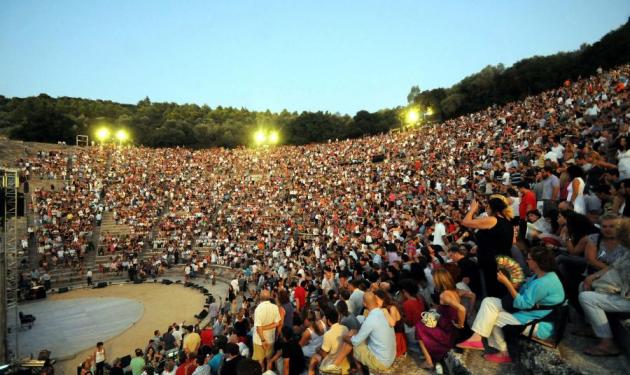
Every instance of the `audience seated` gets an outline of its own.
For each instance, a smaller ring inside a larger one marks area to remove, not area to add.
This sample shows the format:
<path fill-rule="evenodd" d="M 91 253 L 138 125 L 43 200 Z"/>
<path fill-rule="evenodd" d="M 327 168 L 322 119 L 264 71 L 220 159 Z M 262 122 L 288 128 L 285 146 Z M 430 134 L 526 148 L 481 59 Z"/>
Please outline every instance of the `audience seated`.
<path fill-rule="evenodd" d="M 630 181 L 628 174 L 629 101 L 627 88 L 630 66 L 624 65 L 518 101 L 412 130 L 318 144 L 272 147 L 264 150 L 121 147 L 91 147 L 59 153 L 42 153 L 17 161 L 25 178 L 61 181 L 62 188 L 34 189 L 31 194 L 40 269 L 68 267 L 84 273 L 84 261 L 98 249 L 110 258 L 102 272 L 128 272 L 131 281 L 162 274 L 169 268 L 180 266 L 186 280 L 212 274 L 208 268 L 228 267 L 236 272 L 225 302 L 208 308 L 214 341 L 211 349 L 192 326 L 184 334 L 174 326 L 158 340 L 164 351 L 183 347 L 179 367 L 166 366 L 165 372 L 191 375 L 197 366 L 196 354 L 206 349 L 210 360 L 199 363 L 200 371 L 239 373 L 239 367 L 254 368 L 240 344 L 245 344 L 262 371 L 287 365 L 291 372 L 325 370 L 345 372 L 362 365 L 375 370 L 391 369 L 400 353 L 424 353 L 427 367 L 435 366 L 456 342 L 469 319 L 474 333 L 461 347 L 481 350 L 484 340 L 499 353 L 484 356 L 489 361 L 510 362 L 501 327 L 525 325 L 549 314 L 550 306 L 562 303 L 566 297 L 588 322 L 601 344 L 586 351 L 593 355 L 617 354 L 605 312 L 628 311 L 624 265 L 627 251 Z M 514 258 L 527 280 L 522 282 L 497 270 L 496 254 Z M 542 340 L 554 335 L 554 324 L 544 321 L 523 328 Z M 142 353 L 133 360 L 134 375 L 140 375 L 145 365 Z M 91 238 L 108 221 L 121 233 L 103 231 L 98 238 Z M 428 309 L 435 304 L 440 315 L 434 327 Z M 24 275 L 25 286 L 43 276 Z M 432 342 L 442 336 L 439 347 Z"/>

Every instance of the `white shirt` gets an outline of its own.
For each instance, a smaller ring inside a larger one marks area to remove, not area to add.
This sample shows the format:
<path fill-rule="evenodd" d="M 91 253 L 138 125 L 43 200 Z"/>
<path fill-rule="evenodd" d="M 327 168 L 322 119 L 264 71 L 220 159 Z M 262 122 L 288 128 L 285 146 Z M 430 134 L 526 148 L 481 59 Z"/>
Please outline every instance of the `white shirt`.
<path fill-rule="evenodd" d="M 234 279 L 230 281 L 230 283 L 235 292 L 239 292 L 239 288 L 238 279 Z"/>
<path fill-rule="evenodd" d="M 559 162 L 558 161 L 558 157 L 556 153 L 552 151 L 548 151 L 544 156 L 545 161 L 546 160 L 549 160 L 555 163 Z"/>
<path fill-rule="evenodd" d="M 446 228 L 444 224 L 440 222 L 437 222 L 434 228 L 432 245 L 440 245 L 443 249 L 445 246 L 445 244 L 442 237 L 446 235 Z"/>
<path fill-rule="evenodd" d="M 507 171 L 505 171 L 502 176 L 502 184 L 508 186 L 510 185 L 510 173 Z"/>
<path fill-rule="evenodd" d="M 630 178 L 630 150 L 626 150 L 625 152 L 618 152 L 618 153 L 617 157 L 619 161 L 618 164 L 619 175 L 619 179 L 622 180 Z"/>
<path fill-rule="evenodd" d="M 264 301 L 257 306 L 254 313 L 254 328 L 253 343 L 257 345 L 262 345 L 261 339 L 257 332 L 256 327 L 264 326 L 273 323 L 277 323 L 281 321 L 281 317 L 277 306 L 268 301 Z M 273 344 L 275 337 L 275 329 L 264 330 L 264 337 L 267 343 Z"/>

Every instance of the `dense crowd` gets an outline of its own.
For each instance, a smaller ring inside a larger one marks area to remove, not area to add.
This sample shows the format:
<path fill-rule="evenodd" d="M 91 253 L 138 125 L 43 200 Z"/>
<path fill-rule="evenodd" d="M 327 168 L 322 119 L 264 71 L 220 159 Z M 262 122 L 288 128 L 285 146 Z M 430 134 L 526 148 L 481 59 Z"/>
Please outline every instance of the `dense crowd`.
<path fill-rule="evenodd" d="M 630 312 L 630 227 L 630 133 L 629 66 L 623 66 L 523 100 L 409 131 L 314 145 L 232 150 L 151 149 L 139 147 L 85 149 L 70 155 L 42 155 L 20 162 L 26 174 L 62 177 L 68 182 L 63 190 L 52 192 L 34 191 L 33 208 L 38 218 L 37 235 L 43 265 L 80 261 L 98 213 L 112 212 L 117 222 L 129 225 L 131 235 L 103 237 L 116 268 L 118 258 L 134 266 L 143 250 L 157 249 L 163 253 L 145 262 L 150 274 L 179 263 L 186 263 L 186 275 L 205 272 L 211 264 L 228 265 L 243 272 L 231 285 L 226 307 L 214 314 L 213 335 L 230 337 L 226 345 L 187 349 L 183 337 L 183 353 L 178 374 L 236 373 L 230 362 L 243 356 L 244 346 L 263 370 L 274 369 L 285 374 L 313 373 L 317 368 L 337 374 L 360 368 L 387 369 L 408 351 L 420 351 L 427 367 L 434 367 L 452 347 L 486 350 L 485 359 L 499 363 L 511 361 L 502 327 L 510 326 L 546 341 L 557 337 L 561 312 L 568 303 L 586 322 L 584 334 L 601 339 L 586 352 L 596 356 L 617 354 L 605 311 Z M 219 354 L 224 371 L 205 363 Z"/>

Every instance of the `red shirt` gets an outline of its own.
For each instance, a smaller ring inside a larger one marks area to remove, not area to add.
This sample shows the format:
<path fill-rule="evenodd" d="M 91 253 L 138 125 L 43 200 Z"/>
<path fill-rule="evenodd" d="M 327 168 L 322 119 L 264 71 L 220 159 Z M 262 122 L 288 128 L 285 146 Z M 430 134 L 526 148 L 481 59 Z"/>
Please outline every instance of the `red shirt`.
<path fill-rule="evenodd" d="M 529 210 L 536 209 L 537 205 L 536 196 L 534 192 L 530 190 L 526 190 L 522 197 L 519 206 L 519 215 L 521 220 L 526 220 L 527 211 Z"/>
<path fill-rule="evenodd" d="M 297 286 L 294 290 L 294 297 L 298 303 L 299 309 L 305 308 L 304 307 L 306 303 L 306 291 L 303 287 L 299 286 Z"/>
<path fill-rule="evenodd" d="M 412 298 L 404 301 L 402 306 L 404 317 L 405 323 L 409 326 L 414 326 L 420 321 L 422 312 L 425 310 L 424 304 L 422 300 L 418 298 Z"/>
<path fill-rule="evenodd" d="M 188 360 L 180 365 L 177 369 L 176 371 L 176 375 L 192 375 L 192 374 L 195 370 L 197 366 L 195 358 L 191 360 Z"/>
<path fill-rule="evenodd" d="M 201 340 L 202 345 L 209 346 L 213 346 L 214 338 L 212 329 L 208 328 L 202 330 L 200 334 Z"/>

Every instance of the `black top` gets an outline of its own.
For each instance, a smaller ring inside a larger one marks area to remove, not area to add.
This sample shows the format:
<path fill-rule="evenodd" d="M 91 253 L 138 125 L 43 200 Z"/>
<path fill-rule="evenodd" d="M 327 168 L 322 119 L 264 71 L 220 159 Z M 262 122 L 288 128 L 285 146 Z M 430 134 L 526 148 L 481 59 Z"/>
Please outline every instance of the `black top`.
<path fill-rule="evenodd" d="M 479 296 L 481 295 L 481 287 L 479 270 L 477 264 L 467 257 L 465 257 L 458 261 L 457 264 L 461 271 L 460 278 L 466 278 L 466 277 L 470 279 L 470 284 L 468 285 L 473 292 Z"/>
<path fill-rule="evenodd" d="M 480 229 L 476 234 L 478 246 L 477 255 L 479 265 L 495 263 L 496 256 L 501 255 L 511 256 L 511 250 L 514 233 L 513 225 L 506 219 L 502 217 L 496 217 L 497 221 L 496 225 L 489 229 Z"/>
<path fill-rule="evenodd" d="M 240 320 L 242 321 L 236 321 L 233 326 L 235 335 L 243 337 L 247 335 L 250 329 L 250 325 L 248 321 L 245 319 Z"/>
<path fill-rule="evenodd" d="M 240 355 L 228 360 L 226 357 L 226 359 L 221 367 L 220 374 L 223 375 L 237 375 L 237 367 L 238 363 L 244 358 Z"/>
<path fill-rule="evenodd" d="M 164 343 L 164 349 L 166 350 L 170 350 L 174 348 L 175 348 L 176 341 L 174 336 L 170 333 L 168 332 L 164 334 L 162 339 Z"/>
<path fill-rule="evenodd" d="M 302 349 L 297 339 L 293 339 L 286 342 L 284 340 L 280 340 L 276 341 L 275 348 L 277 351 L 278 349 L 282 350 L 282 359 L 289 359 L 289 375 L 301 375 L 305 368 L 305 359 L 303 354 Z"/>

